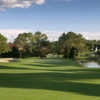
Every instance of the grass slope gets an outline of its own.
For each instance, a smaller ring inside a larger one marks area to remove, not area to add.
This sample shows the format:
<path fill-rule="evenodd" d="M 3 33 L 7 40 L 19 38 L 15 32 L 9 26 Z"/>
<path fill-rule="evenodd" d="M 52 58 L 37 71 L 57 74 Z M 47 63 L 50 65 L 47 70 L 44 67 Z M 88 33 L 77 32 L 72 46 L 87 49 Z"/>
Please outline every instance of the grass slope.
<path fill-rule="evenodd" d="M 43 60 L 36 58 L 30 58 L 26 59 L 20 59 L 19 62 L 7 63 L 0 63 L 0 100 L 100 100 L 100 70 L 98 69 L 90 69 L 83 67 L 79 65 L 75 62 L 70 60 L 62 59 L 43 59 Z"/>

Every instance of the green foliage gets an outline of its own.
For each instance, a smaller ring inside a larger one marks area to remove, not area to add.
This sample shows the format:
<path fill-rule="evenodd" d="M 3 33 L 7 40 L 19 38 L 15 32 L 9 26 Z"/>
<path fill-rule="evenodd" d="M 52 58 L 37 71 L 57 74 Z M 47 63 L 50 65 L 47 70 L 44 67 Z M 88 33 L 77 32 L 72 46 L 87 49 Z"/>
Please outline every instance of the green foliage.
<path fill-rule="evenodd" d="M 87 40 L 86 43 L 87 46 L 89 51 L 95 51 L 98 44 L 96 40 Z"/>
<path fill-rule="evenodd" d="M 46 55 L 51 54 L 56 55 L 60 56 L 58 55 L 62 55 L 65 57 L 63 58 L 68 58 L 75 59 L 80 57 L 80 55 L 86 52 L 92 52 L 94 53 L 100 49 L 100 41 L 92 40 L 87 40 L 80 34 L 79 34 L 72 32 L 64 33 L 60 36 L 58 41 L 50 41 L 48 40 L 48 36 L 46 34 L 39 32 L 35 32 L 34 34 L 30 32 L 29 33 L 25 33 L 19 34 L 17 38 L 15 39 L 14 44 L 15 48 L 11 48 L 12 50 L 12 55 L 17 57 L 19 56 L 20 58 L 25 57 L 30 57 L 34 56 L 39 57 L 46 57 Z M 4 53 L 8 51 L 8 49 L 4 47 L 7 47 L 7 43 L 6 45 L 1 46 L 0 53 Z M 6 44 L 6 38 L 2 36 L 0 36 L 1 42 L 2 40 L 1 45 L 5 42 Z M 4 50 L 2 49 L 5 48 Z"/>
<path fill-rule="evenodd" d="M 65 59 L 66 58 L 76 58 L 74 57 L 78 56 L 79 53 L 85 50 L 86 50 L 86 41 L 82 36 L 82 35 L 74 33 L 75 32 L 68 32 L 67 34 L 63 33 L 63 34 L 59 39 L 59 44 L 61 53 L 64 54 Z"/>
<path fill-rule="evenodd" d="M 100 48 L 96 53 L 97 56 L 100 56 Z"/>
<path fill-rule="evenodd" d="M 33 36 L 35 40 L 34 45 L 34 49 L 33 52 L 37 55 L 35 56 L 44 57 L 48 54 L 49 51 L 48 50 L 49 43 L 48 38 L 46 34 L 42 34 L 41 32 L 36 32 Z"/>
<path fill-rule="evenodd" d="M 14 46 L 11 51 L 10 53 L 12 56 L 13 57 L 18 58 L 19 57 L 19 53 L 18 48 Z"/>
<path fill-rule="evenodd" d="M 19 54 L 19 56 L 22 57 L 25 55 L 30 54 L 32 54 L 32 51 L 34 47 L 33 46 L 33 42 L 35 41 L 32 33 L 22 33 L 24 34 L 19 34 L 19 36 L 15 39 L 14 43 L 17 48 L 18 48 L 20 56 Z"/>
<path fill-rule="evenodd" d="M 47 40 L 48 38 L 46 34 L 42 34 L 41 32 L 37 32 L 34 34 L 30 33 L 26 33 L 20 34 L 19 35 L 15 40 L 14 43 L 16 47 L 17 47 L 19 51 L 19 55 L 20 57 L 29 56 L 36 56 L 45 57 L 48 52 L 48 47 L 49 41 Z"/>
<path fill-rule="evenodd" d="M 50 52 L 50 53 L 55 54 L 59 54 L 59 46 L 58 41 L 54 41 L 50 42 L 49 48 Z"/>
<path fill-rule="evenodd" d="M 7 53 L 9 51 L 9 47 L 7 41 L 7 40 L 4 36 L 0 34 L 0 54 L 5 53 Z"/>
<path fill-rule="evenodd" d="M 100 40 L 96 41 L 96 46 L 99 51 L 100 49 Z"/>

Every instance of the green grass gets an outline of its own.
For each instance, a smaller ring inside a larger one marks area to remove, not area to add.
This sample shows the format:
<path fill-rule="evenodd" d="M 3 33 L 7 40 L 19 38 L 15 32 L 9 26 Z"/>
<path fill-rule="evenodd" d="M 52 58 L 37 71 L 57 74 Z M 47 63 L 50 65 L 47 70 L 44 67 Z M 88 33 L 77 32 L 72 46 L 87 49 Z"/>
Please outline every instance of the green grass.
<path fill-rule="evenodd" d="M 19 62 L 7 63 L 0 63 L 0 100 L 100 100 L 100 69 L 89 69 L 78 64 L 75 61 L 63 59 L 44 59 L 42 60 L 38 58 L 29 58 L 27 59 L 20 59 Z"/>

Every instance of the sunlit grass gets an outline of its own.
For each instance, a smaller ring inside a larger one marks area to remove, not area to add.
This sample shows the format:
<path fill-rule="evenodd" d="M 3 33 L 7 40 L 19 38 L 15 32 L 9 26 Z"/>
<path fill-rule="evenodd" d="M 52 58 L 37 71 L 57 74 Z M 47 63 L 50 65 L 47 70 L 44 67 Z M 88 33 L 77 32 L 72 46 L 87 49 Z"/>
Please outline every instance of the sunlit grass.
<path fill-rule="evenodd" d="M 19 61 L 18 62 L 4 63 L 0 63 L 0 100 L 100 100 L 100 70 L 98 69 L 90 69 L 82 66 L 72 60 L 60 59 L 46 59 L 32 58 L 29 58 L 25 59 L 19 59 Z"/>

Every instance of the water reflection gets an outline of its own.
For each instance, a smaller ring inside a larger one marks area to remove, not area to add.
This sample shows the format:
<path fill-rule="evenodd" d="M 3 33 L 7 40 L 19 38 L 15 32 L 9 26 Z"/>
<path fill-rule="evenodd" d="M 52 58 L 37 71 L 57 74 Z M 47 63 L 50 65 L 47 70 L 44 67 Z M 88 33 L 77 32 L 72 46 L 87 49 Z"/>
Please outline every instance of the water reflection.
<path fill-rule="evenodd" d="M 83 65 L 89 68 L 100 68 L 100 65 L 96 62 L 87 62 L 82 64 L 85 64 Z"/>

